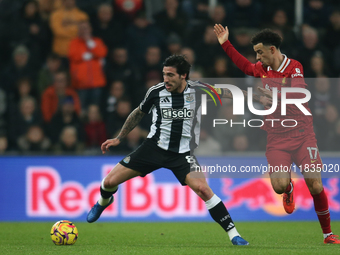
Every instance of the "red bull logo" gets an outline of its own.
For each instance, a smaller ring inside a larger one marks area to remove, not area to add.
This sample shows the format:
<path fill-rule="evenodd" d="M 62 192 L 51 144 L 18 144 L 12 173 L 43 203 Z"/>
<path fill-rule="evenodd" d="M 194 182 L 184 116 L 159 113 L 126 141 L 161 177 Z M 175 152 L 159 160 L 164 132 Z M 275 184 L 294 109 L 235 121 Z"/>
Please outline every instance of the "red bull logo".
<path fill-rule="evenodd" d="M 163 218 L 184 217 L 190 216 L 203 217 L 208 214 L 204 202 L 188 187 L 182 187 L 178 182 L 174 183 L 169 182 L 163 183 L 157 183 L 154 179 L 153 173 L 143 178 L 138 177 L 130 180 L 121 185 L 119 191 L 115 195 L 115 202 L 103 212 L 103 217 L 115 217 L 119 215 L 127 217 L 142 217 L 155 213 Z M 88 212 L 91 207 L 95 204 L 101 194 L 99 188 L 101 183 L 99 180 L 90 183 L 86 186 L 76 181 L 72 181 L 62 182 L 61 178 L 57 170 L 51 167 L 28 167 L 26 174 L 27 183 L 26 188 L 26 212 L 28 216 L 35 217 L 44 217 L 59 216 L 76 217 Z M 105 177 L 115 165 L 104 165 L 102 168 L 102 178 Z"/>
<path fill-rule="evenodd" d="M 256 210 L 261 209 L 274 216 L 283 216 L 287 215 L 283 209 L 282 200 L 282 195 L 276 194 L 272 188 L 269 178 L 261 178 L 257 179 L 253 179 L 247 180 L 237 185 L 233 185 L 233 179 L 222 179 L 223 184 L 222 193 L 228 198 L 224 202 L 228 209 L 236 208 L 241 206 L 245 206 L 251 210 Z M 314 207 L 313 199 L 307 187 L 303 178 L 293 178 L 295 184 L 294 187 L 294 197 L 296 206 L 296 210 L 308 211 L 315 208 Z M 327 179 L 326 184 L 324 187 L 325 192 L 328 198 L 329 210 L 331 211 L 340 212 L 340 201 L 335 199 L 339 192 L 339 187 L 338 189 L 339 179 Z"/>

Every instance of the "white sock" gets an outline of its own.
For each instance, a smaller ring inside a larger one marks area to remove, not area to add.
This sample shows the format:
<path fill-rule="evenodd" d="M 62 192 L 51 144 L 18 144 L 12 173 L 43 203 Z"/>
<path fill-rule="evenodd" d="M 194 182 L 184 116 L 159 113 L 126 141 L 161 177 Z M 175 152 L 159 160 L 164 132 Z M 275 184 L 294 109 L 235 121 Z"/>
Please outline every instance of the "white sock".
<path fill-rule="evenodd" d="M 231 240 L 236 236 L 241 236 L 238 232 L 236 228 L 237 227 L 235 227 L 231 229 L 227 232 L 229 236 L 230 240 Z"/>
<path fill-rule="evenodd" d="M 328 236 L 334 234 L 331 232 L 329 233 L 323 234 L 324 238 L 324 239 L 328 237 Z"/>
<path fill-rule="evenodd" d="M 215 193 L 209 200 L 205 202 L 205 204 L 208 210 L 209 210 L 214 207 L 220 202 L 221 202 L 221 200 Z"/>
<path fill-rule="evenodd" d="M 98 201 L 98 203 L 102 206 L 104 206 L 108 204 L 111 198 L 112 197 L 108 198 L 103 198 L 101 195 Z M 102 189 L 109 192 L 113 192 L 117 190 L 118 188 L 118 186 L 116 186 L 113 188 L 109 189 L 104 187 L 104 183 L 105 177 L 102 181 L 101 185 Z"/>
<path fill-rule="evenodd" d="M 104 206 L 108 204 L 111 198 L 108 198 L 106 199 L 100 196 L 99 201 L 98 199 L 98 203 L 102 206 Z"/>

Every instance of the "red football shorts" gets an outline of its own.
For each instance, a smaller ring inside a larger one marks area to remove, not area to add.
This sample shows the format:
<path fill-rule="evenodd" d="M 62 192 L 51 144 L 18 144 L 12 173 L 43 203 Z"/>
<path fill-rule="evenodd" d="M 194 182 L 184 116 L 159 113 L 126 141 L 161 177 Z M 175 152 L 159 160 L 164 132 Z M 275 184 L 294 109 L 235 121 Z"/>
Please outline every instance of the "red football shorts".
<path fill-rule="evenodd" d="M 274 134 L 268 134 L 267 140 L 266 155 L 269 166 L 269 172 L 277 171 L 280 169 L 291 169 L 293 161 L 295 163 L 296 167 L 300 169 L 300 172 L 302 172 L 306 169 L 318 169 L 322 168 L 322 163 L 317 145 L 317 142 L 314 131 L 309 133 L 301 136 L 295 137 L 281 137 Z"/>

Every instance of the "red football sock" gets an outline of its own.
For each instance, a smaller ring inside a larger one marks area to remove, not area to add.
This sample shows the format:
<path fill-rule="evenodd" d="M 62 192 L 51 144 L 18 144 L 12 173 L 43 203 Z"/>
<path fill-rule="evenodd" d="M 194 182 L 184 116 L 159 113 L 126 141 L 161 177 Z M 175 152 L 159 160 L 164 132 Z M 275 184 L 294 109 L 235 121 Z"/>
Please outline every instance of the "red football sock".
<path fill-rule="evenodd" d="M 329 233 L 331 233 L 330 219 L 330 215 L 328 207 L 328 200 L 323 188 L 320 194 L 314 195 L 312 195 L 314 202 L 314 207 L 320 223 L 322 229 L 324 234 Z"/>

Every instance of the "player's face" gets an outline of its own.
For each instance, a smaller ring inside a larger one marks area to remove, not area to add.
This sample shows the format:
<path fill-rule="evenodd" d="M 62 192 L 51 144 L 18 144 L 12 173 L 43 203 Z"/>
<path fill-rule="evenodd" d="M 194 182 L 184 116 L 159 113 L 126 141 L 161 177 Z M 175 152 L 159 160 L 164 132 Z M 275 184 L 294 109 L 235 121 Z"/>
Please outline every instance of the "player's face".
<path fill-rule="evenodd" d="M 262 63 L 264 67 L 270 66 L 273 62 L 273 52 L 269 46 L 264 46 L 263 43 L 260 43 L 253 46 L 254 50 L 256 53 L 256 60 L 261 62 Z"/>
<path fill-rule="evenodd" d="M 170 92 L 181 93 L 184 89 L 186 85 L 185 76 L 187 75 L 179 75 L 175 67 L 165 66 L 163 68 L 163 77 L 167 91 Z"/>

